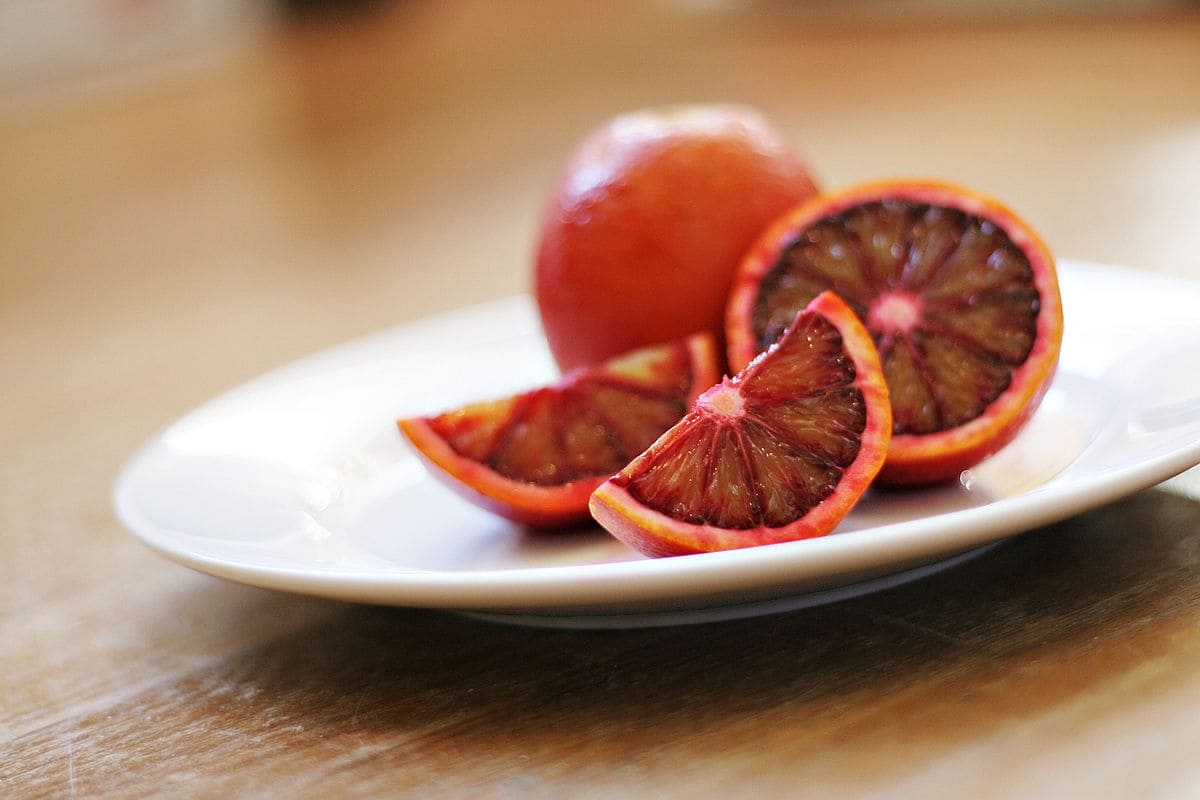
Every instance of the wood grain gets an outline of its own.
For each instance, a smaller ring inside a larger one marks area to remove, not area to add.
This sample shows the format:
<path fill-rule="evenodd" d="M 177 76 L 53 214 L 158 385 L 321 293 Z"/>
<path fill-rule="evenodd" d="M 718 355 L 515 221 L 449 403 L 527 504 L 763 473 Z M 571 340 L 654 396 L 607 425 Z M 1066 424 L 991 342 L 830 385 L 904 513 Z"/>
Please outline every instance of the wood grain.
<path fill-rule="evenodd" d="M 251 589 L 195 574 L 148 552 L 113 519 L 108 495 L 120 464 L 155 431 L 219 391 L 318 348 L 439 310 L 523 291 L 540 199 L 566 149 L 593 123 L 622 108 L 679 100 L 734 99 L 760 106 L 796 139 L 828 186 L 897 172 L 952 177 L 1006 198 L 1043 231 L 1059 254 L 1200 278 L 1200 18 L 1192 11 L 1137 18 L 851 22 L 769 4 L 686 14 L 675 6 L 539 5 L 387 4 L 360 18 L 269 29 L 252 47 L 110 90 L 63 92 L 2 107 L 0 135 L 0 794 L 5 797 L 262 796 L 573 797 L 1193 797 L 1200 792 L 1194 749 L 1200 731 L 1200 475 L 1194 474 L 1012 541 L 954 570 L 885 592 L 821 608 L 736 622 L 666 629 L 596 632 L 519 629 L 438 612 L 353 606 Z"/>

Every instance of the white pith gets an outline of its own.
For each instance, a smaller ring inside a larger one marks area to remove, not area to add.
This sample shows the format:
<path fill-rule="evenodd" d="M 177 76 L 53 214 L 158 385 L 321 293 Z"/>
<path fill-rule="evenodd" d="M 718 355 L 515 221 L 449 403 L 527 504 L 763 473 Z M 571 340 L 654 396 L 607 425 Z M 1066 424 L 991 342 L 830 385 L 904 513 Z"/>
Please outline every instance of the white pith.
<path fill-rule="evenodd" d="M 715 415 L 733 418 L 743 414 L 744 400 L 741 393 L 737 387 L 726 380 L 705 392 L 697 401 L 699 405 Z"/>
<path fill-rule="evenodd" d="M 897 290 L 883 294 L 872 303 L 868 311 L 868 324 L 872 329 L 885 334 L 905 333 L 913 328 L 921 319 L 921 304 L 919 298 L 907 292 Z"/>

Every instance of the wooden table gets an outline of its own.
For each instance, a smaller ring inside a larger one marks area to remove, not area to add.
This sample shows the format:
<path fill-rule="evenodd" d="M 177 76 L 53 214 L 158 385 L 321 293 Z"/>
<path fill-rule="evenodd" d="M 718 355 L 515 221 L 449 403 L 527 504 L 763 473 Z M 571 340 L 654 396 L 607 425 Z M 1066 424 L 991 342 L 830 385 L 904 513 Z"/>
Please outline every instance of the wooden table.
<path fill-rule="evenodd" d="M 889 591 L 805 611 L 702 626 L 607 632 L 537 630 L 489 624 L 443 612 L 362 607 L 258 590 L 199 575 L 151 553 L 116 522 L 108 498 L 118 466 L 149 436 L 213 394 L 305 353 L 430 313 L 524 291 L 540 199 L 567 150 L 586 129 L 617 110 L 681 100 L 731 99 L 759 106 L 793 137 L 828 186 L 894 173 L 949 176 L 1005 198 L 1043 231 L 1059 254 L 1200 279 L 1200 17 L 1193 6 L 1140 18 L 988 15 L 939 22 L 923 14 L 862 24 L 800 5 L 562 5 L 456 3 L 385 5 L 359 19 L 263 28 L 247 43 L 163 65 L 154 77 L 27 93 L 4 106 L 0 132 L 0 795 L 7 797 L 267 796 L 568 797 L 1200 797 L 1200 476 L 1197 472 L 1017 539 L 959 568 Z"/>

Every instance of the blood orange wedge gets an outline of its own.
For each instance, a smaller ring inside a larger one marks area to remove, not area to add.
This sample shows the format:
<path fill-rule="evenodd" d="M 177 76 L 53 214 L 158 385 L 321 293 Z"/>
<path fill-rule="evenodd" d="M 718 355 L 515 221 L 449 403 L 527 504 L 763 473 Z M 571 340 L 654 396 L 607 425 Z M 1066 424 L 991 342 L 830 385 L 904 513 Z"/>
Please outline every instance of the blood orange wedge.
<path fill-rule="evenodd" d="M 701 333 L 675 343 L 640 349 L 595 366 L 581 368 L 566 375 L 556 384 L 502 399 L 471 404 L 433 417 L 415 417 L 398 420 L 399 428 L 433 472 L 469 500 L 500 515 L 532 527 L 557 527 L 588 519 L 587 502 L 592 491 L 681 418 L 698 395 L 719 380 L 718 355 L 714 337 Z"/>
<path fill-rule="evenodd" d="M 891 435 L 891 412 L 878 354 L 870 336 L 853 311 L 834 294 L 825 292 L 799 313 L 780 339 L 736 376 L 713 387 L 698 398 L 688 415 L 592 495 L 591 514 L 613 535 L 649 556 L 658 556 L 730 549 L 820 536 L 832 531 L 866 490 L 882 465 Z"/>
<path fill-rule="evenodd" d="M 1001 202 L 955 185 L 929 181 L 889 181 L 861 185 L 802 204 L 769 229 L 741 263 L 727 307 L 728 357 L 735 370 L 772 342 L 796 312 L 822 291 L 834 289 L 864 320 L 876 341 L 890 391 L 894 423 L 891 447 L 879 481 L 894 484 L 923 484 L 951 479 L 1009 443 L 1038 406 L 1057 366 L 1063 330 L 1062 307 L 1053 256 L 1034 230 Z"/>

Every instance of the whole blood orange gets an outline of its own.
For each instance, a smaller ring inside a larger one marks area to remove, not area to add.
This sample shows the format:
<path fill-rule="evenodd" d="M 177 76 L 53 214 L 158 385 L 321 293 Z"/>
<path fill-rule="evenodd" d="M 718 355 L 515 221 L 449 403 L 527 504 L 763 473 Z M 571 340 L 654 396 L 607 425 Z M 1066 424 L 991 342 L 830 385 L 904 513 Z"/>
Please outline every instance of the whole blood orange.
<path fill-rule="evenodd" d="M 744 252 L 776 217 L 817 191 L 806 167 L 778 131 L 754 110 L 729 105 L 702 105 L 633 112 L 616 117 L 589 135 L 569 160 L 546 204 L 536 254 L 534 289 L 543 327 L 554 357 L 564 371 L 636 348 L 673 340 L 704 330 L 722 335 L 724 310 L 733 274 Z"/>
<path fill-rule="evenodd" d="M 397 425 L 432 471 L 466 498 L 509 519 L 534 527 L 556 527 L 588 519 L 587 503 L 591 492 L 683 416 L 693 399 L 719 379 L 718 354 L 713 336 L 704 333 L 670 344 L 643 349 L 568 373 L 555 384 L 502 399 L 477 403 L 431 417 L 400 419 Z"/>
<path fill-rule="evenodd" d="M 796 316 L 781 338 L 733 379 L 728 378 L 699 397 L 688 415 L 621 471 L 598 488 L 589 502 L 592 514 L 609 532 L 647 555 L 657 556 L 729 549 L 820 536 L 831 531 L 867 489 L 883 463 L 893 427 L 886 385 L 873 339 L 852 311 L 833 293 L 824 293 Z"/>
<path fill-rule="evenodd" d="M 794 314 L 820 292 L 832 289 L 844 298 L 871 330 L 881 356 L 893 406 L 894 432 L 888 459 L 878 479 L 891 484 L 921 484 L 951 479 L 1011 441 L 1039 403 L 1056 369 L 1063 332 L 1062 308 L 1054 260 L 1047 246 L 1032 228 L 1001 202 L 959 186 L 939 182 L 902 180 L 861 185 L 809 201 L 785 215 L 760 239 L 741 264 L 729 301 L 726 324 L 729 361 L 737 368 L 771 343 Z"/>

